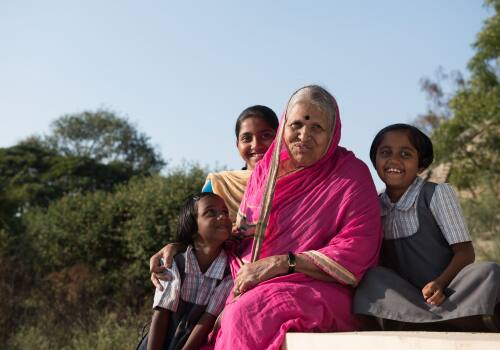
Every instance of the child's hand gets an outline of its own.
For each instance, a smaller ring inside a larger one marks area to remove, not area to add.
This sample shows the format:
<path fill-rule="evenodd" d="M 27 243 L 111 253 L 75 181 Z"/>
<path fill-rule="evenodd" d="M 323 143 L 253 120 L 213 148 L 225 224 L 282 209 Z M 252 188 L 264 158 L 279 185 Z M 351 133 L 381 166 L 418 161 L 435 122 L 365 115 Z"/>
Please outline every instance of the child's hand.
<path fill-rule="evenodd" d="M 422 289 L 422 293 L 426 302 L 432 305 L 438 305 L 442 304 L 446 297 L 443 291 L 443 287 L 442 286 L 439 282 L 435 281 L 431 281 Z"/>

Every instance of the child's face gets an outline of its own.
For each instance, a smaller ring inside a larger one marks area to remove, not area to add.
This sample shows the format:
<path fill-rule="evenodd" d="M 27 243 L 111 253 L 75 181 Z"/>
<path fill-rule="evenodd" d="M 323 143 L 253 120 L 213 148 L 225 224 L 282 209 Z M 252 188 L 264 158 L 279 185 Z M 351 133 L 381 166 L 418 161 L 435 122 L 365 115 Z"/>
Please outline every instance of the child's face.
<path fill-rule="evenodd" d="M 208 196 L 200 199 L 197 204 L 197 215 L 198 235 L 196 235 L 195 240 L 200 239 L 205 243 L 221 244 L 223 242 L 228 239 L 231 232 L 232 226 L 228 210 L 224 202 L 220 197 Z"/>
<path fill-rule="evenodd" d="M 241 122 L 240 129 L 237 141 L 237 147 L 241 156 L 247 165 L 248 170 L 253 170 L 257 162 L 262 159 L 265 153 L 270 146 L 274 139 L 276 132 L 263 118 L 257 117 L 250 117 Z"/>
<path fill-rule="evenodd" d="M 386 133 L 377 149 L 376 158 L 376 170 L 380 178 L 386 185 L 387 191 L 392 201 L 397 201 L 403 195 L 406 190 L 412 183 L 419 172 L 418 161 L 418 152 L 410 142 L 407 131 L 402 130 L 400 131 L 390 131 Z"/>

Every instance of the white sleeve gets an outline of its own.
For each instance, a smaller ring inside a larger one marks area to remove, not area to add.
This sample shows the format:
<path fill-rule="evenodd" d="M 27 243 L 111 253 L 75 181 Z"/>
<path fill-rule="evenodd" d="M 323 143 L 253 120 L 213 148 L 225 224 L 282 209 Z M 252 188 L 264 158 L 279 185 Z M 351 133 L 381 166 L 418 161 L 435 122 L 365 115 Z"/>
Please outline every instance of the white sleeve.
<path fill-rule="evenodd" d="M 448 184 L 438 184 L 436 188 L 430 204 L 430 209 L 434 216 L 445 238 L 450 245 L 458 243 L 471 241 L 470 235 L 456 195 L 452 187 Z"/>
<path fill-rule="evenodd" d="M 153 308 L 162 308 L 167 309 L 173 312 L 177 311 L 179 301 L 181 286 L 181 280 L 179 272 L 176 264 L 174 260 L 172 267 L 169 270 L 169 274 L 173 276 L 172 280 L 166 281 L 160 280 L 161 283 L 164 289 L 163 291 L 156 289 L 153 304 Z"/>

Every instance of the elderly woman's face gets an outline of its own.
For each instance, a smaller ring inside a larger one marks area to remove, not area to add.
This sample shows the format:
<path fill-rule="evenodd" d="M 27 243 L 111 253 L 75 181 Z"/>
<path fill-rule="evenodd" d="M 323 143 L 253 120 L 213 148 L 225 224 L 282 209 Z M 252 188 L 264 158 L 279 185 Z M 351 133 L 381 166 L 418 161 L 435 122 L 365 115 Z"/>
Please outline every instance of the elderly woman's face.
<path fill-rule="evenodd" d="M 299 101 L 288 111 L 284 134 L 284 139 L 291 157 L 297 166 L 309 166 L 320 160 L 325 153 L 329 145 L 332 126 L 327 114 L 313 104 Z"/>

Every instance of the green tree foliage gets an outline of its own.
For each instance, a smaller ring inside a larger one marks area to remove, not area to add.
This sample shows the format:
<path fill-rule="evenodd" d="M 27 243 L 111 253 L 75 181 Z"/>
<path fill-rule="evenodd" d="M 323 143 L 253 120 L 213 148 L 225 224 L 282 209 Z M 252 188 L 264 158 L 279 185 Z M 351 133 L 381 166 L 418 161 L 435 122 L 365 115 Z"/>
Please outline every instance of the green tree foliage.
<path fill-rule="evenodd" d="M 485 2 L 496 12 L 486 21 L 473 46 L 477 51 L 469 63 L 470 77 L 448 102 L 452 117 L 445 120 L 434 130 L 433 139 L 435 143 L 438 160 L 452 161 L 452 180 L 459 188 L 468 189 L 472 192 L 479 186 L 487 186 L 488 190 L 496 192 L 500 173 L 500 160 L 497 153 L 500 148 L 500 90 L 499 81 L 500 63 L 499 59 L 500 51 L 500 19 L 499 15 L 500 5 L 500 0 L 489 0 Z"/>
<path fill-rule="evenodd" d="M 1 344 L 5 344 L 9 337 L 16 333 L 17 329 L 24 323 L 26 314 L 30 312 L 30 308 L 25 306 L 24 302 L 29 296 L 29 292 L 34 285 L 29 271 L 23 263 L 18 263 L 1 253 L 0 258 L 0 348 L 6 348 Z M 8 237 L 3 235 L 0 229 L 0 242 Z"/>
<path fill-rule="evenodd" d="M 100 163 L 119 161 L 129 164 L 134 170 L 145 174 L 158 173 L 165 164 L 160 154 L 158 154 L 150 143 L 149 137 L 139 131 L 126 119 L 118 116 L 112 112 L 102 109 L 94 112 L 90 111 L 85 111 L 81 113 L 65 115 L 54 121 L 51 126 L 51 134 L 44 140 L 59 153 L 67 156 L 91 158 Z"/>
<path fill-rule="evenodd" d="M 461 73 L 457 71 L 446 72 L 441 66 L 436 70 L 434 80 L 426 77 L 420 80 L 421 90 L 425 93 L 428 102 L 427 111 L 416 119 L 414 124 L 426 133 L 431 134 L 442 122 L 452 118 L 452 113 L 449 107 L 449 103 L 451 99 L 458 90 L 465 87 L 465 81 Z"/>
<path fill-rule="evenodd" d="M 486 20 L 473 45 L 475 52 L 468 65 L 470 77 L 465 80 L 460 73 L 454 72 L 447 74 L 439 69 L 436 81 L 425 78 L 422 82 L 422 88 L 427 94 L 430 105 L 427 113 L 417 119 L 416 124 L 431 134 L 435 149 L 436 162 L 447 162 L 451 165 L 449 181 L 459 189 L 466 218 L 480 256 L 496 260 L 500 259 L 500 218 L 498 214 L 498 205 L 500 198 L 500 160 L 499 155 L 500 141 L 500 0 L 486 0 L 486 4 L 494 14 Z M 446 93 L 446 87 L 452 92 Z"/>
<path fill-rule="evenodd" d="M 119 162 L 114 162 L 107 164 L 102 164 L 91 158 L 80 156 L 62 156 L 53 150 L 32 139 L 12 147 L 0 149 L 0 227 L 14 232 L 18 227 L 20 217 L 31 208 L 42 207 L 47 207 L 50 202 L 65 195 L 98 190 L 111 191 L 115 185 L 129 180 L 135 173 L 127 163 Z"/>
<path fill-rule="evenodd" d="M 499 60 L 500 54 L 500 0 L 486 0 L 486 5 L 493 9 L 494 13 L 490 18 L 486 20 L 484 26 L 478 35 L 476 41 L 472 46 L 476 49 L 476 53 L 470 61 L 468 67 L 472 73 L 471 84 L 474 89 L 481 91 L 485 91 L 499 86 L 499 82 L 500 64 Z"/>
<path fill-rule="evenodd" d="M 36 143 L 25 143 L 13 147 L 0 149 L 0 175 L 1 193 L 3 205 L 2 218 L 6 216 L 12 216 L 22 211 L 21 202 L 24 206 L 43 205 L 47 205 L 49 201 L 57 196 L 53 187 L 48 184 L 45 186 L 42 179 L 50 170 L 53 162 L 57 155 L 53 152 Z"/>
<path fill-rule="evenodd" d="M 138 333 L 137 310 L 143 310 L 144 300 L 149 300 L 152 290 L 148 277 L 148 259 L 151 254 L 173 238 L 180 206 L 187 194 L 199 191 L 207 172 L 194 165 L 171 171 L 166 177 L 157 173 L 165 164 L 149 143 L 149 138 L 139 132 L 126 120 L 106 111 L 96 111 L 64 116 L 52 124 L 52 133 L 46 137 L 31 137 L 11 147 L 0 149 L 0 296 L 0 343 L 8 348 L 96 348 L 127 347 Z M 117 326 L 116 319 L 133 318 L 134 322 L 122 322 Z"/>
<path fill-rule="evenodd" d="M 100 274 L 106 274 L 109 281 L 116 279 L 115 289 L 124 291 L 130 282 L 134 288 L 142 291 L 149 290 L 149 283 L 147 279 L 149 255 L 174 238 L 177 217 L 182 201 L 188 194 L 199 191 L 206 173 L 197 166 L 185 171 L 176 171 L 165 177 L 158 176 L 133 178 L 127 185 L 119 185 L 113 193 L 96 192 L 66 196 L 54 202 L 46 209 L 40 208 L 27 214 L 24 221 L 30 240 L 37 242 L 35 248 L 38 259 L 37 267 L 46 272 L 59 271 L 67 267 L 82 264 L 90 266 Z"/>
<path fill-rule="evenodd" d="M 10 298 L 0 298 L 0 342 L 19 331 L 12 340 L 13 344 L 23 344 L 23 335 L 43 342 L 48 347 L 56 348 L 72 343 L 75 337 L 80 337 L 79 342 L 91 341 L 85 338 L 93 332 L 108 332 L 98 328 L 102 326 L 95 323 L 99 315 L 116 312 L 135 312 L 141 310 L 146 300 L 149 306 L 152 289 L 149 279 L 149 256 L 174 238 L 178 214 L 183 201 L 188 194 L 200 191 L 207 172 L 198 166 L 191 166 L 186 168 L 174 170 L 165 176 L 135 177 L 128 182 L 117 186 L 111 193 L 100 190 L 72 193 L 51 201 L 47 207 L 40 206 L 32 208 L 21 217 L 24 238 L 16 259 L 0 254 L 0 292 Z M 0 230 L 0 248 L 4 249 L 1 243 L 5 232 Z M 53 334 L 52 330 L 61 328 L 66 331 Z M 113 333 L 120 333 L 119 329 L 109 329 Z M 135 335 L 139 334 L 139 328 L 136 329 Z"/>

